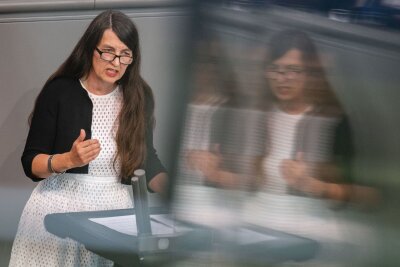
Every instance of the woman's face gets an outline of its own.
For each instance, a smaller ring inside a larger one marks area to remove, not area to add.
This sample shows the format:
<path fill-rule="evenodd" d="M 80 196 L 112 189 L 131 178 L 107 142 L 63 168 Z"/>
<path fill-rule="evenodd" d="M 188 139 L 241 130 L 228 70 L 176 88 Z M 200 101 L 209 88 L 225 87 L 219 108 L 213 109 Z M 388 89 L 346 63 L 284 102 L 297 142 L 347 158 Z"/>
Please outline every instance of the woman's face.
<path fill-rule="evenodd" d="M 106 87 L 114 86 L 114 85 L 124 74 L 128 65 L 120 64 L 120 58 L 116 58 L 112 61 L 107 61 L 101 58 L 100 52 L 95 49 L 93 54 L 92 69 L 89 74 L 90 78 L 94 78 L 97 82 L 102 84 Z M 132 52 L 117 36 L 111 29 L 106 29 L 97 47 L 101 52 L 107 52 L 112 53 L 119 56 L 126 56 L 133 57 Z"/>
<path fill-rule="evenodd" d="M 281 57 L 274 61 L 267 67 L 266 72 L 266 76 L 273 93 L 279 102 L 289 102 L 294 103 L 304 100 L 305 87 L 306 79 L 305 67 L 302 61 L 302 54 L 300 50 L 296 49 L 292 49 L 287 52 Z"/>

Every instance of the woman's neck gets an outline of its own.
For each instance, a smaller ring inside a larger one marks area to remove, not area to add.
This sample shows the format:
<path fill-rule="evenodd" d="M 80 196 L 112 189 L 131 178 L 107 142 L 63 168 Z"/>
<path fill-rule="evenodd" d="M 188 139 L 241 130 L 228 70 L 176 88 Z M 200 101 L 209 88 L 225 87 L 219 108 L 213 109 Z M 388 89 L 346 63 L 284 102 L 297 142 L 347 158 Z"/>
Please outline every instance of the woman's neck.
<path fill-rule="evenodd" d="M 301 114 L 306 112 L 310 109 L 311 105 L 309 103 L 301 101 L 302 102 L 295 102 L 286 101 L 282 102 L 278 102 L 278 107 L 283 111 L 289 114 L 294 115 Z"/>
<path fill-rule="evenodd" d="M 115 89 L 116 85 L 114 84 L 110 84 L 102 82 L 97 79 L 93 79 L 89 74 L 89 76 L 81 79 L 81 80 L 85 87 L 90 93 L 97 95 L 106 95 L 110 93 Z"/>

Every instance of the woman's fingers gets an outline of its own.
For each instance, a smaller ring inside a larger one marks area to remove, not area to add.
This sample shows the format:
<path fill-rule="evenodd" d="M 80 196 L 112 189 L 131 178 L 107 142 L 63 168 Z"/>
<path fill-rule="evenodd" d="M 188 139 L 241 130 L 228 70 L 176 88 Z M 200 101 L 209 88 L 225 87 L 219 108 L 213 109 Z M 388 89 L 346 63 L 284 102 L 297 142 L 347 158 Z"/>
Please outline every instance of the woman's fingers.
<path fill-rule="evenodd" d="M 91 162 L 92 161 L 97 158 L 97 157 L 99 154 L 101 150 L 101 148 L 97 148 L 99 149 L 91 150 L 88 154 L 87 163 Z"/>
<path fill-rule="evenodd" d="M 73 146 L 71 150 L 72 161 L 75 163 L 76 167 L 79 167 L 87 164 L 96 158 L 99 154 L 101 150 L 101 147 L 99 141 L 95 139 L 89 139 L 89 140 L 74 142 Z"/>
<path fill-rule="evenodd" d="M 101 150 L 100 144 L 96 143 L 98 144 L 92 144 L 87 146 L 80 149 L 78 149 L 78 153 L 79 157 L 83 162 L 83 163 L 87 164 L 98 156 Z"/>
<path fill-rule="evenodd" d="M 100 144 L 98 140 L 96 139 L 90 139 L 86 140 L 78 144 L 77 147 L 83 149 L 91 147 L 100 146 Z"/>
<path fill-rule="evenodd" d="M 100 144 L 96 139 L 96 142 L 88 142 L 87 141 L 91 141 L 92 140 L 88 140 L 86 141 L 84 141 L 88 143 L 78 145 L 77 149 L 78 153 L 82 154 L 83 155 L 89 153 L 94 150 L 99 149 L 100 149 Z"/>

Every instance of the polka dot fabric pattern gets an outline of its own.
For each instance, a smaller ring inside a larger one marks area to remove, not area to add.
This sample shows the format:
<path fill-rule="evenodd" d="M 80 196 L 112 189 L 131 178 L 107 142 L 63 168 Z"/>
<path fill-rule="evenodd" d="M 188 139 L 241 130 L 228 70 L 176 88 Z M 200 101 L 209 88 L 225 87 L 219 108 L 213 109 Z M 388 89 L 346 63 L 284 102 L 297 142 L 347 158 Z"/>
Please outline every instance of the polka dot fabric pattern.
<path fill-rule="evenodd" d="M 99 256 L 85 249 L 84 246 L 68 238 L 64 239 L 58 237 L 46 231 L 44 224 L 44 217 L 48 214 L 54 213 L 105 210 L 132 208 L 132 201 L 129 192 L 129 187 L 118 182 L 118 180 L 102 182 L 96 182 L 96 177 L 92 177 L 80 174 L 61 174 L 63 175 L 52 176 L 40 182 L 33 192 L 27 204 L 24 209 L 19 225 L 17 235 L 14 242 L 9 266 L 19 266 L 23 267 L 30 266 L 72 266 L 113 266 L 113 262 Z M 86 180 L 82 180 L 80 176 L 85 176 Z M 94 181 L 89 181 L 91 177 Z"/>
<path fill-rule="evenodd" d="M 115 139 L 116 133 L 118 126 L 118 117 L 122 103 L 122 92 L 117 88 L 107 95 L 95 95 L 89 92 L 88 93 L 93 105 L 92 125 L 91 129 L 92 133 L 92 139 L 98 139 L 102 148 L 98 157 L 89 164 L 89 174 L 99 176 L 117 176 L 119 171 L 120 165 L 118 161 L 115 163 L 115 169 L 113 165 L 117 147 Z"/>
<path fill-rule="evenodd" d="M 95 95 L 88 92 L 90 98 L 93 104 L 92 125 L 92 138 L 99 140 L 102 149 L 98 157 L 89 164 L 88 174 L 64 174 L 52 176 L 40 182 L 33 192 L 25 207 L 19 223 L 18 231 L 13 245 L 10 263 L 11 267 L 42 266 L 72 266 L 113 266 L 113 262 L 99 256 L 85 249 L 83 245 L 67 238 L 62 239 L 46 231 L 44 224 L 44 219 L 47 214 L 86 211 L 106 210 L 132 208 L 132 200 L 129 193 L 130 187 L 121 184 L 118 177 L 120 163 L 117 161 L 114 169 L 114 160 L 116 153 L 116 143 L 115 138 L 118 125 L 118 116 L 122 103 L 122 92 L 118 87 L 106 95 Z"/>

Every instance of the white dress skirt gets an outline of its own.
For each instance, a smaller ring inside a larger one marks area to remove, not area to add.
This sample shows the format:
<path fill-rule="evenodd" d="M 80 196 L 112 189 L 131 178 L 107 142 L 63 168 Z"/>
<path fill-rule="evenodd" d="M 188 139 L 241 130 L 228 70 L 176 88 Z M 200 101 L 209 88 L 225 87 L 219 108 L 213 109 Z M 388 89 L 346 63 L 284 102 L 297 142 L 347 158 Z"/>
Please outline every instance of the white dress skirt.
<path fill-rule="evenodd" d="M 19 225 L 17 235 L 14 242 L 9 266 L 113 266 L 113 262 L 99 256 L 85 249 L 83 245 L 68 238 L 64 239 L 58 237 L 46 231 L 44 224 L 44 218 L 47 214 L 56 213 L 86 211 L 107 210 L 128 208 L 132 208 L 132 203 L 129 191 L 129 187 L 118 182 L 116 178 L 110 177 L 98 177 L 81 174 L 61 174 L 63 175 L 53 176 L 42 181 L 38 185 L 34 190 L 24 209 Z M 65 227 L 60 224 L 60 228 Z"/>
<path fill-rule="evenodd" d="M 22 267 L 31 266 L 39 267 L 44 266 L 112 266 L 113 262 L 97 255 L 85 249 L 83 245 L 68 238 L 62 239 L 46 231 L 44 224 L 44 219 L 47 214 L 132 208 L 133 204 L 130 192 L 130 186 L 121 184 L 118 178 L 119 162 L 117 161 L 116 168 L 112 167 L 116 151 L 115 135 L 118 123 L 118 115 L 121 107 L 122 99 L 122 92 L 118 87 L 109 94 L 100 96 L 88 93 L 93 104 L 92 127 L 92 139 L 98 139 L 101 145 L 102 150 L 96 159 L 90 162 L 87 174 L 68 174 L 54 175 L 41 181 L 33 191 L 24 209 L 20 220 L 16 237 L 13 246 L 9 265 Z M 60 228 L 65 227 L 60 224 Z"/>

